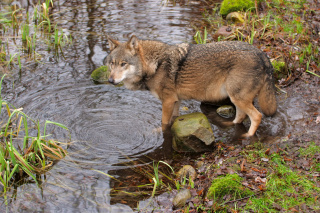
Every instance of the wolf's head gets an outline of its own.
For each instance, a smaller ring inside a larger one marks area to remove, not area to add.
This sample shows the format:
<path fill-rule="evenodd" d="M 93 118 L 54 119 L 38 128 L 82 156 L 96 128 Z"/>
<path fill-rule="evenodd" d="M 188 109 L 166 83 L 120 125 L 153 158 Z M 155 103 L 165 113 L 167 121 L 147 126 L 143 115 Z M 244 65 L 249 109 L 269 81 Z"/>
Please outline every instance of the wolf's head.
<path fill-rule="evenodd" d="M 115 85 L 123 81 L 126 86 L 127 86 L 142 78 L 142 64 L 141 59 L 139 55 L 139 42 L 137 37 L 133 35 L 126 43 L 122 43 L 109 37 L 108 38 L 109 46 L 111 51 L 106 60 L 106 64 L 109 68 L 111 72 L 108 81 Z"/>

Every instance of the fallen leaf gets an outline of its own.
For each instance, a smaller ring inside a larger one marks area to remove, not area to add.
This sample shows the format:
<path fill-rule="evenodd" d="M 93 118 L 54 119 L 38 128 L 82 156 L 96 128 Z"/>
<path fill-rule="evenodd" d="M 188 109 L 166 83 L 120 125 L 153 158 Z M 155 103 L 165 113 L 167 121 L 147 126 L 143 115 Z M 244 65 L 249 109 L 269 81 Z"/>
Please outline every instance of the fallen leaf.
<path fill-rule="evenodd" d="M 265 184 L 262 184 L 258 186 L 260 190 L 261 191 L 265 191 L 266 189 L 266 188 Z"/>
<path fill-rule="evenodd" d="M 270 148 L 268 148 L 265 152 L 266 155 L 269 155 L 270 151 Z"/>
<path fill-rule="evenodd" d="M 255 178 L 255 182 L 258 183 L 266 183 L 267 178 L 266 180 L 266 178 L 262 178 L 258 176 Z"/>
<path fill-rule="evenodd" d="M 245 167 L 246 159 L 244 159 L 241 164 L 240 166 L 241 170 L 241 172 L 242 172 L 246 171 Z"/>
<path fill-rule="evenodd" d="M 292 159 L 288 158 L 284 156 L 285 157 L 283 157 L 285 161 L 292 161 Z"/>
<path fill-rule="evenodd" d="M 201 195 L 204 190 L 204 188 L 198 191 L 197 192 L 197 193 L 200 197 Z"/>
<path fill-rule="evenodd" d="M 258 169 L 253 167 L 251 167 L 252 170 L 260 173 L 262 172 Z"/>

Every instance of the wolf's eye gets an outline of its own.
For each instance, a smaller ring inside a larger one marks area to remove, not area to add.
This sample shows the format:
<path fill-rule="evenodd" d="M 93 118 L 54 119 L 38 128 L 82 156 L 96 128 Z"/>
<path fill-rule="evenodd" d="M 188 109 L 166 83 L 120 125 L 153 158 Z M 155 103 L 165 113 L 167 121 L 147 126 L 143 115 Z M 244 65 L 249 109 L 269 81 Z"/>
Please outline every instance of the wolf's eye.
<path fill-rule="evenodd" d="M 127 63 L 126 62 L 122 62 L 121 65 L 123 68 Z"/>

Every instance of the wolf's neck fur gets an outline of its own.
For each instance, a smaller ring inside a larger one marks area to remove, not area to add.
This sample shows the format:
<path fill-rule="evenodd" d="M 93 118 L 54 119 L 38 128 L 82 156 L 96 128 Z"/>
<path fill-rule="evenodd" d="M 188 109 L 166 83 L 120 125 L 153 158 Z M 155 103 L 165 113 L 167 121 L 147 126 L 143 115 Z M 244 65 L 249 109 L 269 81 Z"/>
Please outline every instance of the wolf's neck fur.
<path fill-rule="evenodd" d="M 146 77 L 151 77 L 155 74 L 156 70 L 159 65 L 160 59 L 163 58 L 163 55 L 166 54 L 166 50 L 171 46 L 162 42 L 145 40 L 140 40 L 139 43 L 139 56 L 141 59 L 143 67 L 142 74 Z"/>

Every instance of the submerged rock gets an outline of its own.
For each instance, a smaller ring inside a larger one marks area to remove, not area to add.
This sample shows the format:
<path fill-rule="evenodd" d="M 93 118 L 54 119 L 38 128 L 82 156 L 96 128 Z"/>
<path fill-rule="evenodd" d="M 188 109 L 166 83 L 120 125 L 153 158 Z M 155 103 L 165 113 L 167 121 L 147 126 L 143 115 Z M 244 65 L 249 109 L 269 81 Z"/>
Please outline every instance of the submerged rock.
<path fill-rule="evenodd" d="M 96 81 L 100 83 L 103 83 L 108 82 L 108 78 L 110 73 L 107 66 L 102 66 L 96 69 L 92 72 L 91 77 L 94 81 Z"/>
<path fill-rule="evenodd" d="M 181 207 L 183 207 L 186 203 L 187 200 L 191 198 L 191 193 L 189 189 L 184 189 L 182 190 L 174 197 L 172 202 L 174 207 L 176 208 Z"/>
<path fill-rule="evenodd" d="M 214 146 L 215 145 L 211 143 L 215 140 L 211 126 L 207 118 L 203 113 L 197 112 L 198 113 L 193 113 L 180 116 L 176 118 L 173 124 L 171 129 L 173 136 L 173 147 L 176 151 L 181 152 L 197 152 L 212 151 Z"/>
<path fill-rule="evenodd" d="M 195 179 L 197 175 L 197 174 L 194 168 L 190 165 L 186 165 L 182 167 L 177 173 L 177 178 L 180 179 L 189 178 L 189 180 L 195 180 Z"/>
<path fill-rule="evenodd" d="M 220 107 L 215 111 L 222 117 L 227 118 L 229 118 L 234 117 L 236 112 L 233 106 L 229 105 L 224 105 Z"/>

